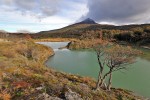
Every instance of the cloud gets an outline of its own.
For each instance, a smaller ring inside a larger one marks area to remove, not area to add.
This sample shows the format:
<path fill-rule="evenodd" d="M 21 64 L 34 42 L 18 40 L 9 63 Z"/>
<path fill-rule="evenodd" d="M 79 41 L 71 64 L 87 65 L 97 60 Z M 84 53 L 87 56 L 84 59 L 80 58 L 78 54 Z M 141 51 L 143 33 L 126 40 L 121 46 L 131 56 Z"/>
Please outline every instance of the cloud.
<path fill-rule="evenodd" d="M 17 11 L 25 15 L 28 14 L 39 17 L 39 18 L 43 18 L 46 17 L 51 16 L 59 12 L 62 9 L 59 9 L 59 4 L 60 4 L 62 0 L 1 0 L 0 2 L 0 6 L 2 6 L 6 8 L 2 10 L 4 10 L 8 11 L 8 9 L 10 9 L 14 11 Z"/>
<path fill-rule="evenodd" d="M 149 4 L 150 6 L 150 0 L 88 0 L 88 5 L 89 11 L 87 15 L 84 17 L 89 17 L 94 19 L 95 20 L 99 22 L 110 22 L 118 24 L 136 23 L 141 23 L 150 22 L 150 16 L 149 18 L 150 13 L 150 9 Z"/>
<path fill-rule="evenodd" d="M 18 30 L 28 30 L 32 32 L 33 32 L 56 29 L 61 28 L 73 23 L 88 12 L 87 4 L 87 0 L 0 0 L 0 29 L 2 29 L 6 30 L 10 32 L 15 32 Z"/>
<path fill-rule="evenodd" d="M 65 16 L 70 19 L 75 20 L 72 22 L 74 22 L 79 19 L 82 18 L 80 17 L 86 15 L 88 11 L 87 4 L 87 0 L 63 0 L 66 1 L 61 4 L 65 6 L 66 7 L 62 9 L 62 15 Z"/>
<path fill-rule="evenodd" d="M 17 30 L 17 33 L 32 33 L 30 31 L 25 29 L 26 30 L 23 29 L 19 29 L 21 30 Z"/>
<path fill-rule="evenodd" d="M 69 18 L 74 18 L 71 16 L 74 16 L 75 20 L 80 17 L 85 14 L 86 11 L 87 13 L 87 5 L 86 7 L 87 0 L 75 0 L 77 1 L 71 0 L 0 0 L 0 8 L 4 10 L 2 11 L 12 12 L 16 12 L 16 11 L 23 15 L 23 16 L 26 15 L 34 16 L 34 17 L 42 19 L 48 17 L 53 16 L 59 14 L 57 15 L 65 16 Z"/>

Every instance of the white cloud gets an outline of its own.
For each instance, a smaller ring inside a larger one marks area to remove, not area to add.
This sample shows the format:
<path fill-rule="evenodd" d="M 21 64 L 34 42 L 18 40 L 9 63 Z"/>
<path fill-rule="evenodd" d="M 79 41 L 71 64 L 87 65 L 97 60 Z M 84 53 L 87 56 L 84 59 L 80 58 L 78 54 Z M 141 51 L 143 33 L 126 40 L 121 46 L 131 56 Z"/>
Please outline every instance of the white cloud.
<path fill-rule="evenodd" d="M 14 32 L 18 30 L 27 30 L 36 32 L 37 31 L 41 31 L 55 29 L 60 28 L 75 22 L 77 20 L 88 12 L 88 9 L 86 5 L 86 0 L 75 0 L 77 1 L 71 0 L 0 0 L 0 22 L 0 29 L 4 29 L 8 31 Z"/>
<path fill-rule="evenodd" d="M 48 24 L 69 24 L 73 22 L 74 21 L 67 18 L 65 18 L 58 16 L 52 16 L 50 17 L 49 17 L 42 19 L 41 23 Z"/>
<path fill-rule="evenodd" d="M 34 16 L 43 17 L 51 16 L 60 11 L 62 9 L 58 9 L 59 5 L 60 4 L 62 0 L 1 0 L 0 2 L 0 6 L 7 6 L 8 9 L 8 6 L 10 10 L 11 9 L 15 11 L 20 11 L 18 12 L 23 13 L 25 14 L 31 12 L 33 16 L 34 13 Z"/>

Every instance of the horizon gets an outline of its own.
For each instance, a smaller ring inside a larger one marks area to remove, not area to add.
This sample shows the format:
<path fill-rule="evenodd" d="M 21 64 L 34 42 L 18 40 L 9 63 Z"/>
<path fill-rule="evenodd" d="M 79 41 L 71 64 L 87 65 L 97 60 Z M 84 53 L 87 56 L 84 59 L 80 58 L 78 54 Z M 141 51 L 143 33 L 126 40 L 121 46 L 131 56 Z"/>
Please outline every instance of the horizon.
<path fill-rule="evenodd" d="M 37 32 L 51 30 L 53 30 L 65 27 L 72 24 L 79 22 L 87 18 L 89 18 L 93 19 L 96 23 L 101 24 L 121 25 L 138 24 L 146 24 L 150 23 L 150 16 L 149 18 L 150 10 L 149 8 L 150 2 L 149 0 L 129 0 L 123 1 L 125 0 L 119 0 L 115 2 L 113 1 L 115 0 L 92 0 L 94 1 L 86 0 L 75 0 L 77 1 L 72 0 L 68 1 L 64 0 L 44 0 L 46 1 L 38 0 L 1 0 L 0 3 L 0 13 L 1 11 L 0 20 L 0 30 L 4 30 L 8 32 L 18 32 L 22 31 Z"/>

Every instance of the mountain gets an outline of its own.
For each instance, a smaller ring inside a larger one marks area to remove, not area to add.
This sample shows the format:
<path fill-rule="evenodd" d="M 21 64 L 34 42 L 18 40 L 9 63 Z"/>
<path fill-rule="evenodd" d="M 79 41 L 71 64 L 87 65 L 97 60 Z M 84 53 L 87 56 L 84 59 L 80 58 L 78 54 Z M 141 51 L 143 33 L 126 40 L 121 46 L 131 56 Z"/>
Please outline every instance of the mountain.
<path fill-rule="evenodd" d="M 102 35 L 102 38 L 112 41 L 113 40 L 124 41 L 142 45 L 146 45 L 150 43 L 150 24 L 140 24 L 124 25 L 120 26 L 100 24 L 97 23 L 93 20 L 89 18 L 77 23 L 59 29 L 47 31 L 42 31 L 38 33 L 34 34 L 31 34 L 31 37 L 35 39 L 53 38 L 74 38 L 82 40 L 87 39 L 97 39 L 101 37 Z"/>
<path fill-rule="evenodd" d="M 8 32 L 4 30 L 0 30 L 0 33 L 8 33 Z"/>
<path fill-rule="evenodd" d="M 88 31 L 95 30 L 101 30 L 103 28 L 110 28 L 114 26 L 115 25 L 108 25 L 102 24 L 104 25 L 96 23 L 95 21 L 89 18 L 86 19 L 80 22 L 76 23 L 73 24 L 59 29 L 46 31 L 42 31 L 35 34 L 32 34 L 31 37 L 33 38 L 37 38 L 35 39 L 40 38 L 50 38 L 48 37 L 57 38 L 78 38 Z"/>
<path fill-rule="evenodd" d="M 106 40 L 113 41 L 124 41 L 134 44 L 132 43 L 139 45 L 149 45 L 150 43 L 150 24 L 139 24 L 125 25 L 119 26 L 103 24 L 99 24 L 97 23 L 93 20 L 89 18 L 77 23 L 58 29 L 54 30 L 43 31 L 33 34 L 17 33 L 15 34 L 7 33 L 9 37 L 20 37 L 18 38 L 30 37 L 34 39 L 38 39 L 55 38 L 74 38 L 82 40 L 89 39 L 97 39 L 102 38 Z M 4 31 L 0 32 L 0 38 L 3 38 L 4 36 L 3 32 Z"/>
<path fill-rule="evenodd" d="M 92 19 L 88 18 L 84 20 L 76 24 L 98 24 Z"/>
<path fill-rule="evenodd" d="M 46 31 L 42 31 L 34 34 L 30 34 L 31 38 L 36 39 L 54 38 L 74 38 L 82 40 L 87 39 L 98 39 L 101 37 L 108 40 L 116 40 L 123 41 L 140 44 L 149 44 L 150 42 L 150 24 L 137 24 L 117 26 L 113 25 L 101 24 L 96 23 L 95 21 L 89 18 L 86 19 L 78 23 L 73 24 L 59 29 Z M 12 35 L 16 37 L 25 37 L 28 35 L 26 34 L 19 33 L 15 34 L 9 34 L 10 36 Z"/>

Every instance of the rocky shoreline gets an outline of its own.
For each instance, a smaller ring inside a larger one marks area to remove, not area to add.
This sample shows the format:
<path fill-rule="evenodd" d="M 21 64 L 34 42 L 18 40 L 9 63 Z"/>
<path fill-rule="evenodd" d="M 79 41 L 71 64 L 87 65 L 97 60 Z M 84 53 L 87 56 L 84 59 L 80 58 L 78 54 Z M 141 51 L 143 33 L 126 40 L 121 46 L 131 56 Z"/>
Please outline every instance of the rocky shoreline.
<path fill-rule="evenodd" d="M 148 46 L 141 46 L 142 48 L 150 50 L 150 47 Z"/>

